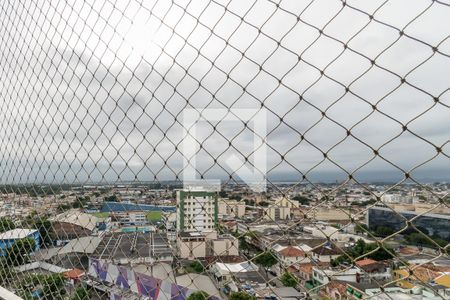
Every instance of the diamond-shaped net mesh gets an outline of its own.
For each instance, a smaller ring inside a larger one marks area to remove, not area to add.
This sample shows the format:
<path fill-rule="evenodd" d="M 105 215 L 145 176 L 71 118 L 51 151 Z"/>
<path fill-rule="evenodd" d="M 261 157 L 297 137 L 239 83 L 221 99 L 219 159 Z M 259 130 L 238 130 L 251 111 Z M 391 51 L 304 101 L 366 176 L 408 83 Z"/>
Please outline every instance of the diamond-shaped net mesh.
<path fill-rule="evenodd" d="M 13 299 L 7 290 L 24 299 L 250 299 L 450 299 L 450 183 L 450 1 L 419 0 L 349 1 L 327 0 L 163 0 L 81 1 L 15 0 L 0 3 L 0 298 Z"/>

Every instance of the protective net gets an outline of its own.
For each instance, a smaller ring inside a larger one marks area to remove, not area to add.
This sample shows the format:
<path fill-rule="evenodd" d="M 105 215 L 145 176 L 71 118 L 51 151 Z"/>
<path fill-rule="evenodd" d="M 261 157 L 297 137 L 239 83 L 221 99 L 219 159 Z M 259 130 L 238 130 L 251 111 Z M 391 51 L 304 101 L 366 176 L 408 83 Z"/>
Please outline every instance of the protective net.
<path fill-rule="evenodd" d="M 213 299 L 450 299 L 450 182 L 450 1 L 375 0 L 369 1 L 308 0 L 123 0 L 119 1 L 69 0 L 17 0 L 0 2 L 0 298 L 11 299 L 110 299 L 194 300 Z"/>

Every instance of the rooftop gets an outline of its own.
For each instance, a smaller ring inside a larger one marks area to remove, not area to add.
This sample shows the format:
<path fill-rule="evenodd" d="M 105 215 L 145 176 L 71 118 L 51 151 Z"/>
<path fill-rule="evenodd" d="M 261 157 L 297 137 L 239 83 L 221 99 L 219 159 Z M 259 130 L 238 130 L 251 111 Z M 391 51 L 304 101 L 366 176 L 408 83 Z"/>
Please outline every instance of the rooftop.
<path fill-rule="evenodd" d="M 69 210 L 52 218 L 50 218 L 50 221 L 55 222 L 67 223 L 77 225 L 91 231 L 95 229 L 96 225 L 100 220 L 100 219 L 90 214 L 88 214 L 81 212 L 77 210 Z"/>
<path fill-rule="evenodd" d="M 73 252 L 82 253 L 93 254 L 96 249 L 99 245 L 102 240 L 102 237 L 94 236 L 89 236 L 85 237 L 81 237 L 76 239 L 71 240 L 63 247 L 56 253 L 59 254 L 65 254 Z"/>
<path fill-rule="evenodd" d="M 0 240 L 4 240 L 19 239 L 25 238 L 37 232 L 39 230 L 33 229 L 27 229 L 18 228 L 4 232 L 0 234 Z"/>
<path fill-rule="evenodd" d="M 71 279 L 76 279 L 81 277 L 86 274 L 85 273 L 84 271 L 77 268 L 74 268 L 74 269 L 64 272 L 64 276 Z"/>
<path fill-rule="evenodd" d="M 165 259 L 172 256 L 172 252 L 167 238 L 160 234 L 155 232 L 136 232 L 130 233 L 116 232 L 104 236 L 103 239 L 93 253 L 93 257 L 104 259 L 126 259 L 132 260 L 150 258 L 157 260 Z"/>
<path fill-rule="evenodd" d="M 283 249 L 284 250 L 279 251 L 279 254 L 285 257 L 301 257 L 305 256 L 305 252 L 296 247 L 290 246 L 287 247 Z"/>
<path fill-rule="evenodd" d="M 360 267 L 366 266 L 370 265 L 375 264 L 378 262 L 372 259 L 366 258 L 367 259 L 363 259 L 356 261 L 356 265 Z"/>
<path fill-rule="evenodd" d="M 342 254 L 342 251 L 334 246 L 335 245 L 328 245 L 330 246 L 324 245 L 318 247 L 313 249 L 312 252 L 319 255 L 338 255 Z"/>
<path fill-rule="evenodd" d="M 256 284 L 254 283 L 265 285 L 267 284 L 268 278 L 266 272 L 262 272 L 258 271 L 254 270 L 256 271 L 251 271 L 234 273 L 233 276 L 235 278 L 241 283 L 249 283 Z"/>
<path fill-rule="evenodd" d="M 192 290 L 201 290 L 206 292 L 213 297 L 215 295 L 220 297 L 220 293 L 216 287 L 214 283 L 209 277 L 205 275 L 188 273 L 180 276 L 176 277 L 176 283 L 181 286 L 186 287 Z"/>
<path fill-rule="evenodd" d="M 254 271 L 258 271 L 259 267 L 252 263 L 247 261 L 248 262 L 236 263 L 230 263 L 226 264 L 224 263 L 216 262 L 215 266 L 217 270 L 222 274 L 220 275 L 225 275 L 231 273 L 237 273 Z"/>
<path fill-rule="evenodd" d="M 59 266 L 51 264 L 46 262 L 41 261 L 38 261 L 15 267 L 15 271 L 18 272 L 34 271 L 38 269 L 45 270 L 51 273 L 62 273 L 68 271 L 68 269 L 63 268 Z"/>

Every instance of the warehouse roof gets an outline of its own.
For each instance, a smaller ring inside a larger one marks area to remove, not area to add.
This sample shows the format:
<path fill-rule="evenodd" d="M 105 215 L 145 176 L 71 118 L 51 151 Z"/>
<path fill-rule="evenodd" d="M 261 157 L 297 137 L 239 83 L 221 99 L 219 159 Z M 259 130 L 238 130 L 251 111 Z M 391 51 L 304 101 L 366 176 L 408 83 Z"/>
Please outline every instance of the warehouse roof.
<path fill-rule="evenodd" d="M 39 230 L 33 229 L 27 229 L 18 228 L 4 232 L 0 234 L 0 240 L 4 240 L 19 239 L 25 238 L 38 231 Z"/>
<path fill-rule="evenodd" d="M 93 230 L 95 229 L 96 225 L 100 220 L 100 219 L 93 215 L 84 213 L 77 210 L 69 210 L 52 218 L 50 218 L 50 221 L 54 222 L 58 222 L 74 224 L 92 231 Z"/>
<path fill-rule="evenodd" d="M 67 244 L 58 251 L 57 254 L 65 254 L 74 252 L 79 253 L 85 253 L 90 254 L 94 253 L 96 249 L 102 240 L 102 237 L 94 236 L 88 236 L 86 237 L 81 237 L 77 239 L 70 240 Z"/>
<path fill-rule="evenodd" d="M 259 270 L 258 266 L 257 266 L 251 262 L 233 263 L 226 264 L 224 263 L 216 262 L 215 267 L 216 271 L 221 274 L 219 275 L 221 276 L 226 275 L 232 273 L 248 272 L 257 271 Z"/>

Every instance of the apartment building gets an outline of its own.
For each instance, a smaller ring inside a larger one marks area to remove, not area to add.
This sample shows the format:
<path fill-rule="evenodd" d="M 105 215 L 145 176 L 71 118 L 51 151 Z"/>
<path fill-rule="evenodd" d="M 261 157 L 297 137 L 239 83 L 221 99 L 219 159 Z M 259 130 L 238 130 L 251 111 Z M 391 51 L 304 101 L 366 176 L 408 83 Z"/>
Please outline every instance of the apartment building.
<path fill-rule="evenodd" d="M 246 211 L 245 202 L 241 201 L 233 200 L 231 200 L 227 198 L 220 198 L 218 202 L 218 212 L 219 216 L 232 216 L 236 218 L 240 218 L 244 216 Z"/>
<path fill-rule="evenodd" d="M 179 190 L 177 193 L 177 219 L 176 223 L 177 227 L 177 232 L 197 232 L 201 233 L 205 231 L 215 231 L 218 221 L 218 200 L 216 192 L 198 191 L 185 191 Z"/>

